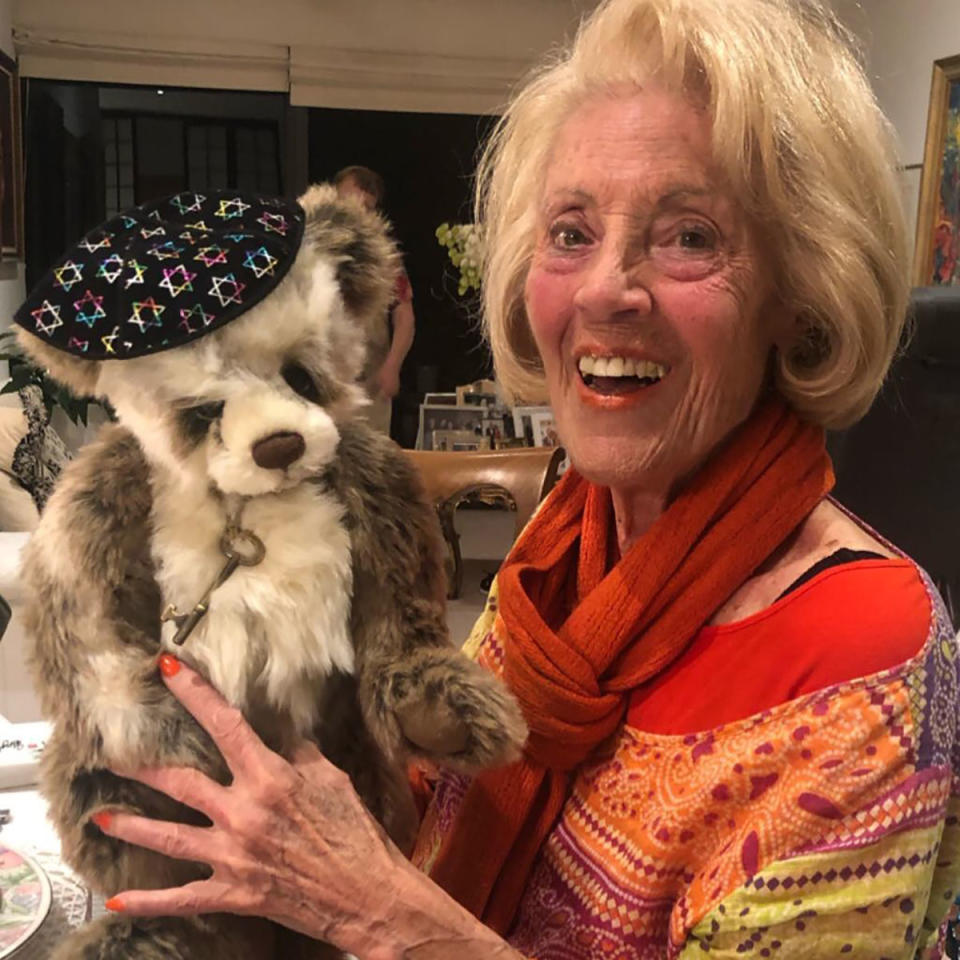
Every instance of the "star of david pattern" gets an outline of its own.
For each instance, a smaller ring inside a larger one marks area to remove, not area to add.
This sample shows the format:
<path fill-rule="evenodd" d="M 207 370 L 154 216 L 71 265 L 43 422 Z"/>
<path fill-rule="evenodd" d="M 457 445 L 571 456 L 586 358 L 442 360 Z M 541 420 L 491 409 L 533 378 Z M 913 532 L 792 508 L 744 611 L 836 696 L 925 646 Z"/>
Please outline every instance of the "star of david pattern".
<path fill-rule="evenodd" d="M 221 327 L 257 304 L 280 283 L 295 260 L 303 236 L 304 212 L 296 202 L 236 191 L 220 190 L 203 192 L 185 191 L 126 210 L 87 233 L 59 260 L 16 313 L 15 322 L 54 347 L 86 359 L 131 358 L 178 347 Z"/>

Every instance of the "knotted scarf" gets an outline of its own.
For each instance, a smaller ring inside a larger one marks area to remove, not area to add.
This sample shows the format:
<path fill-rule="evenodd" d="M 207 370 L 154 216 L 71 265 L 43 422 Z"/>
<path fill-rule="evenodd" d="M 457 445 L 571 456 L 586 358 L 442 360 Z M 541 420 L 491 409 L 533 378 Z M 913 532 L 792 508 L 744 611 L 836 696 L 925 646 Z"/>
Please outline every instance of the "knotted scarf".
<path fill-rule="evenodd" d="M 531 732 L 522 759 L 508 767 L 482 773 L 472 781 L 430 873 L 434 880 L 486 924 L 502 934 L 508 933 L 537 855 L 563 808 L 575 769 L 622 725 L 629 693 L 673 662 L 714 614 L 801 523 L 832 487 L 833 476 L 822 430 L 801 421 L 781 400 L 771 398 L 762 403 L 680 491 L 650 528 L 618 559 L 611 493 L 569 470 L 519 538 L 498 574 L 500 633 L 505 639 L 503 677 L 520 702 Z M 723 695 L 706 689 L 703 696 Z"/>

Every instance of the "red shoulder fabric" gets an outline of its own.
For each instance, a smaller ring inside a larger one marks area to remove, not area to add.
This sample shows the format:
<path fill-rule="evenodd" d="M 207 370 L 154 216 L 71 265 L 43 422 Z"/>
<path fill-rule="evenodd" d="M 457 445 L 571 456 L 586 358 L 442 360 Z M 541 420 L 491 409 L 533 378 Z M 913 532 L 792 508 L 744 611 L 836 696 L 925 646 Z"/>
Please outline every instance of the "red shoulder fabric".
<path fill-rule="evenodd" d="M 626 722 L 638 730 L 667 735 L 695 733 L 741 719 L 819 689 L 897 666 L 915 656 L 927 640 L 931 615 L 930 599 L 913 562 L 903 559 L 862 560 L 828 569 L 761 612 L 738 622 L 703 628 L 685 652 L 668 669 L 632 694 Z"/>
<path fill-rule="evenodd" d="M 413 297 L 412 285 L 406 272 L 405 268 L 401 267 L 396 277 L 393 294 L 395 303 L 412 301 Z"/>

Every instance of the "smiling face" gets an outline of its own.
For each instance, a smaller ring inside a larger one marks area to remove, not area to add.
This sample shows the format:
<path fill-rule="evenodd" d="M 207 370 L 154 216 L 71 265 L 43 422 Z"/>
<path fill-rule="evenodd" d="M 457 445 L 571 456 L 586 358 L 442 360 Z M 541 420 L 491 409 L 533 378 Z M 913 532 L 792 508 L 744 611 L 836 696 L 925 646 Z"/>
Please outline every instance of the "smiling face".
<path fill-rule="evenodd" d="M 748 415 L 762 389 L 777 332 L 772 293 L 756 236 L 711 159 L 709 117 L 680 97 L 654 88 L 586 101 L 561 128 L 548 166 L 538 210 L 536 243 L 525 287 L 525 309 L 542 361 L 559 432 L 575 467 L 589 480 L 618 489 L 645 488 L 667 492 Z"/>

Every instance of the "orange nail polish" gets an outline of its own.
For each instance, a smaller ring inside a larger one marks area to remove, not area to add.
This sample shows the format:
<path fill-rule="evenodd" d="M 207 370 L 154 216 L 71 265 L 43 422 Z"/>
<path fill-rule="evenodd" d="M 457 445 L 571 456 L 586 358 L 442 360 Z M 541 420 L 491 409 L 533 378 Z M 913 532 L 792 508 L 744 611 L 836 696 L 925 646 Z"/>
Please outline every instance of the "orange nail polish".
<path fill-rule="evenodd" d="M 105 902 L 105 909 L 115 912 L 125 912 L 125 907 L 120 897 L 113 896 Z"/>
<path fill-rule="evenodd" d="M 113 820 L 113 815 L 110 811 L 102 810 L 92 815 L 90 819 L 103 831 L 107 831 L 109 828 Z"/>
<path fill-rule="evenodd" d="M 163 675 L 169 678 L 175 676 L 180 669 L 181 665 L 180 661 L 175 657 L 168 653 L 163 653 L 159 658 L 159 668 Z"/>

